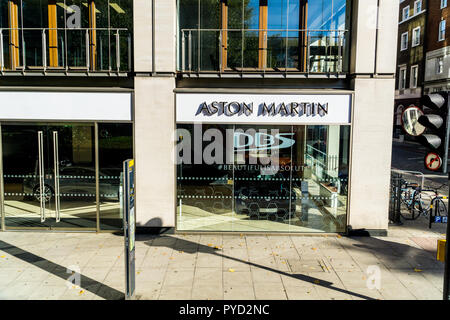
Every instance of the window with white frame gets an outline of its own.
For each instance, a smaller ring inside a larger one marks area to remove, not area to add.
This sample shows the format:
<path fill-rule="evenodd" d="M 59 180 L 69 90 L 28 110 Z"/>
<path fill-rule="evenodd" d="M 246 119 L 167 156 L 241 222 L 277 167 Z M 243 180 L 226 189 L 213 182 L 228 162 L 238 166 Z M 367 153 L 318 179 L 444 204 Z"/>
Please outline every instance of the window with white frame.
<path fill-rule="evenodd" d="M 441 22 L 440 20 L 439 28 L 438 41 L 441 41 L 445 39 L 446 25 L 446 20 L 442 20 Z"/>
<path fill-rule="evenodd" d="M 420 33 L 421 29 L 420 26 L 418 27 L 413 29 L 412 36 L 412 47 L 418 46 L 420 43 Z"/>
<path fill-rule="evenodd" d="M 406 87 L 406 67 L 400 67 L 399 72 L 399 88 L 400 90 L 404 90 Z"/>
<path fill-rule="evenodd" d="M 441 0 L 441 6 L 440 7 L 441 9 L 447 7 L 447 0 Z"/>
<path fill-rule="evenodd" d="M 409 7 L 409 5 L 405 7 L 404 7 L 402 11 L 402 21 L 403 21 L 409 18 L 410 5 Z"/>
<path fill-rule="evenodd" d="M 401 49 L 402 51 L 407 49 L 408 47 L 408 32 L 406 32 L 401 35 Z"/>
<path fill-rule="evenodd" d="M 443 57 L 439 57 L 437 58 L 436 59 L 436 73 L 438 74 L 442 74 L 443 72 L 444 63 L 444 59 Z"/>
<path fill-rule="evenodd" d="M 422 10 L 422 0 L 418 0 L 414 2 L 414 14 L 417 14 L 421 12 Z"/>
<path fill-rule="evenodd" d="M 410 80 L 410 88 L 417 88 L 418 80 L 418 65 L 415 65 L 411 67 Z"/>

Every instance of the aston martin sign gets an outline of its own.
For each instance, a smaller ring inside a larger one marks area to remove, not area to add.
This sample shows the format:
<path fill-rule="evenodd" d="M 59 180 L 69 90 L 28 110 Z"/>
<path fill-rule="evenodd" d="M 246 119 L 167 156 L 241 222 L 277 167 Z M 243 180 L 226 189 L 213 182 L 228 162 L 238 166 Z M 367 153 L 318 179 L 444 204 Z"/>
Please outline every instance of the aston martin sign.
<path fill-rule="evenodd" d="M 256 123 L 301 124 L 349 124 L 351 113 L 351 94 L 315 95 L 275 95 L 261 94 L 257 95 L 251 94 L 201 94 L 181 93 L 176 95 L 177 123 L 184 123 L 202 122 L 211 123 Z"/>

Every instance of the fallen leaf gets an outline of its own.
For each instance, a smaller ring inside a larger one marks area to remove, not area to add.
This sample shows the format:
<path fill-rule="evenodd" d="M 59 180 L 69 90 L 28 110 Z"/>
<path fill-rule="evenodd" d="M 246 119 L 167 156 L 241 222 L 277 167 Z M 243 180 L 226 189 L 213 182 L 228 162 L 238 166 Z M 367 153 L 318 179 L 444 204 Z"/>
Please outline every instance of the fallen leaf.
<path fill-rule="evenodd" d="M 314 249 L 314 251 L 318 249 L 316 248 L 312 248 L 313 251 Z"/>
<path fill-rule="evenodd" d="M 5 255 L 1 255 L 3 256 L 0 256 L 0 258 L 5 258 Z"/>
<path fill-rule="evenodd" d="M 227 271 L 231 272 L 235 272 L 235 270 L 231 268 Z"/>
<path fill-rule="evenodd" d="M 79 294 L 81 295 L 84 294 L 84 290 L 80 290 Z"/>
<path fill-rule="evenodd" d="M 337 238 L 342 238 L 342 236 L 341 235 L 337 235 Z"/>
<path fill-rule="evenodd" d="M 208 247 L 212 247 L 214 245 L 210 243 L 206 245 L 210 246 Z"/>
<path fill-rule="evenodd" d="M 423 270 L 416 268 L 414 268 L 414 271 L 417 272 L 422 272 Z"/>
<path fill-rule="evenodd" d="M 315 285 L 316 284 L 319 284 L 320 282 L 320 280 L 316 280 L 318 279 L 314 280 Z"/>

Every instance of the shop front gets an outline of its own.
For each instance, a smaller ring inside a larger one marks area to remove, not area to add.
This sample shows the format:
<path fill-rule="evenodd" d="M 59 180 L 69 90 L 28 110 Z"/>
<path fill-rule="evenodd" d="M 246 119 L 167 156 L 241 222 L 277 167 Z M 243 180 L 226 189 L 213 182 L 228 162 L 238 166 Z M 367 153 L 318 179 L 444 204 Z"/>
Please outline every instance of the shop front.
<path fill-rule="evenodd" d="M 50 230 L 74 230 L 87 231 L 116 230 L 121 228 L 120 191 L 122 161 L 133 157 L 133 138 L 131 96 L 130 92 L 113 93 L 99 92 L 25 92 L 0 92 L 0 99 L 5 107 L 10 104 L 11 108 L 2 108 L 0 117 L 1 189 L 1 217 L 3 230 L 29 229 Z"/>
<path fill-rule="evenodd" d="M 351 117 L 353 93 L 341 92 L 331 94 L 315 93 L 300 94 L 296 93 L 232 93 L 220 94 L 201 92 L 176 94 L 176 124 L 177 200 L 176 227 L 178 231 L 241 232 L 337 233 L 346 232 L 349 200 L 348 194 L 351 159 Z"/>

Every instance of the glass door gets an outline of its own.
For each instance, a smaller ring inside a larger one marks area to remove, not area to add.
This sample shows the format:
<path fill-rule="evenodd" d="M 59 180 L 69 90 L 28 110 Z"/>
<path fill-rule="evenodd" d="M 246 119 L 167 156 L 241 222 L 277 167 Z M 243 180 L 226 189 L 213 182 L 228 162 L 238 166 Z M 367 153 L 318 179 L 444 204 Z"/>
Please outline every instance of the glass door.
<path fill-rule="evenodd" d="M 22 228 L 65 229 L 96 229 L 97 221 L 96 198 L 95 143 L 94 124 L 66 124 L 60 125 L 38 124 L 2 125 L 2 135 L 4 194 L 4 207 L 5 225 L 7 229 Z"/>

